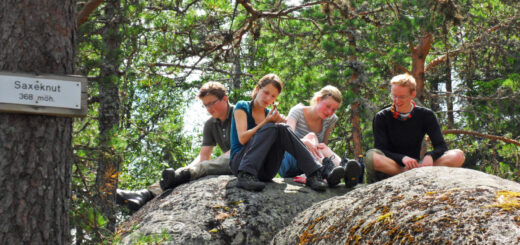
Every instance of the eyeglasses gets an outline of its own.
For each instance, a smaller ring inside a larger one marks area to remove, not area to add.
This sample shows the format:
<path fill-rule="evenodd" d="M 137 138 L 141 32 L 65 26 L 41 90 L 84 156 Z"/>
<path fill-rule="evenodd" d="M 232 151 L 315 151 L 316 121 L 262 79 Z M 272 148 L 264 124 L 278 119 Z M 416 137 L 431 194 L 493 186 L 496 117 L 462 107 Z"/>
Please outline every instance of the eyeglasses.
<path fill-rule="evenodd" d="M 221 100 L 219 99 L 216 100 L 207 104 L 204 104 L 204 106 L 207 110 L 208 109 L 212 107 L 219 101 Z"/>
<path fill-rule="evenodd" d="M 390 98 L 393 100 L 405 100 L 409 98 L 409 95 L 398 96 L 390 95 Z"/>

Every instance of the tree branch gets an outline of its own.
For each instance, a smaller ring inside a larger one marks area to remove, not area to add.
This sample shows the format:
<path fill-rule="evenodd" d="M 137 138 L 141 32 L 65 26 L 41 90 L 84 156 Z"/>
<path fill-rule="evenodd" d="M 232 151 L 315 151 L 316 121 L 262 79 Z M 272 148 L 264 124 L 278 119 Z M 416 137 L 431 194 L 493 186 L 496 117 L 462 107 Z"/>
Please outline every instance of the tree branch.
<path fill-rule="evenodd" d="M 217 72 L 229 75 L 243 75 L 252 77 L 253 75 L 248 73 L 244 73 L 236 74 L 235 73 L 216 68 L 205 68 L 194 66 L 189 66 L 177 64 L 165 63 L 152 63 L 154 64 L 150 64 L 150 66 L 165 67 L 175 67 L 183 69 L 188 69 L 195 70 L 206 71 Z"/>
<path fill-rule="evenodd" d="M 326 0 L 322 0 L 313 2 L 305 3 L 301 5 L 292 7 L 278 11 L 279 12 L 265 12 L 259 11 L 253 8 L 250 3 L 247 2 L 247 0 L 237 0 L 237 2 L 241 4 L 253 17 L 253 19 L 256 19 L 264 17 L 265 18 L 272 18 L 276 17 L 285 16 L 292 12 L 296 11 L 303 8 L 311 6 L 318 5 L 329 1 Z"/>
<path fill-rule="evenodd" d="M 499 140 L 507 143 L 512 144 L 519 146 L 520 146 L 520 142 L 512 139 L 507 138 L 500 136 L 485 134 L 477 132 L 465 130 L 451 129 L 447 129 L 449 130 L 445 130 L 441 133 L 446 134 L 454 134 L 458 135 L 462 134 L 475 136 L 492 140 Z"/>
<path fill-rule="evenodd" d="M 415 47 L 411 44 L 410 44 L 412 60 L 412 76 L 416 79 L 417 87 L 417 96 L 419 99 L 423 97 L 424 87 L 424 80 L 425 72 L 424 68 L 425 64 L 425 60 L 432 46 L 433 38 L 432 33 L 427 33 L 422 37 L 420 39 L 419 44 Z"/>
<path fill-rule="evenodd" d="M 449 54 L 450 58 L 453 57 L 457 55 L 471 46 L 473 46 L 478 43 L 483 39 L 483 37 L 502 28 L 506 26 L 513 21 L 518 20 L 520 16 L 515 16 L 502 23 L 496 25 L 486 30 L 470 44 L 464 45 L 462 47 L 455 50 L 450 50 Z M 432 60 L 425 68 L 425 72 L 442 63 L 446 62 L 448 56 L 445 54 Z"/>
<path fill-rule="evenodd" d="M 494 97 L 487 97 L 479 96 L 473 97 L 475 96 L 470 96 L 462 95 L 456 91 L 454 92 L 446 92 L 438 93 L 430 95 L 431 98 L 435 98 L 443 96 L 456 96 L 464 99 L 482 101 L 495 101 L 512 100 L 516 100 L 519 98 L 518 95 L 506 96 L 499 97 L 498 95 Z"/>
<path fill-rule="evenodd" d="M 89 16 L 104 0 L 90 0 L 81 10 L 78 14 L 76 19 L 77 21 L 77 26 L 75 27 L 79 28 L 83 23 L 87 21 Z"/>

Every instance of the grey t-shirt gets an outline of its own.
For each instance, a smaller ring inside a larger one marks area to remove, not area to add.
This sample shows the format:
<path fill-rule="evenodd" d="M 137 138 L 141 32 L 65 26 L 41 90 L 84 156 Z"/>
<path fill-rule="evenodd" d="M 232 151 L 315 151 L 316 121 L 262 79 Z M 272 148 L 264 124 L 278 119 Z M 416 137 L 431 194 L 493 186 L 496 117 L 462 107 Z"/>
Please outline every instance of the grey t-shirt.
<path fill-rule="evenodd" d="M 305 105 L 299 104 L 293 107 L 292 107 L 288 115 L 288 118 L 293 118 L 296 122 L 295 133 L 300 139 L 309 133 L 312 132 L 309 128 L 306 120 L 305 119 L 303 109 Z M 333 115 L 323 120 L 322 127 L 321 131 L 317 133 L 315 132 L 317 136 L 320 143 L 323 143 L 326 131 L 336 122 L 338 118 L 336 114 Z"/>
<path fill-rule="evenodd" d="M 202 146 L 214 146 L 218 144 L 222 151 L 223 152 L 227 152 L 230 148 L 230 134 L 231 122 L 233 114 L 234 105 L 229 104 L 227 119 L 223 122 L 219 119 L 215 118 L 211 118 L 206 121 L 204 127 L 203 131 L 203 135 Z"/>

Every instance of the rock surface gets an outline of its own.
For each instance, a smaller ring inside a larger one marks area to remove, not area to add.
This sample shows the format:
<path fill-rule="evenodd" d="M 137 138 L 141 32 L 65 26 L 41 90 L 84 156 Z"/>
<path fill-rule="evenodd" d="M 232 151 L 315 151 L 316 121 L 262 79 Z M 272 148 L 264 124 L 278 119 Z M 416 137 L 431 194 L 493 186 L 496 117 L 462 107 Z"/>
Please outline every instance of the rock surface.
<path fill-rule="evenodd" d="M 274 237 L 270 244 L 475 244 L 520 244 L 520 184 L 474 170 L 442 167 L 426 167 L 412 170 L 377 183 L 356 189 L 341 197 L 335 197 L 315 204 L 300 214 L 285 228 Z"/>
<path fill-rule="evenodd" d="M 134 244 L 141 235 L 154 235 L 159 236 L 163 233 L 169 234 L 169 238 L 161 244 L 268 244 L 276 233 L 289 224 L 294 217 L 315 203 L 335 196 L 342 195 L 351 190 L 346 188 L 342 185 L 329 189 L 325 192 L 319 193 L 289 179 L 275 179 L 261 192 L 249 192 L 236 187 L 236 178 L 232 176 L 209 176 L 180 186 L 169 192 L 167 191 L 147 204 L 119 227 L 119 232 L 122 244 Z"/>

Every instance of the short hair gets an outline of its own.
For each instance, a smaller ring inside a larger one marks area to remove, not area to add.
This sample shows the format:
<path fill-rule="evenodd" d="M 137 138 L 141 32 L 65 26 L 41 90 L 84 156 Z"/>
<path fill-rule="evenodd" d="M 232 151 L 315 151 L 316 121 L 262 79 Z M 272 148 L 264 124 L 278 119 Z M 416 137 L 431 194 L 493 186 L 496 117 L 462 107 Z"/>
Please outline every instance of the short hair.
<path fill-rule="evenodd" d="M 212 95 L 216 97 L 220 100 L 224 98 L 223 97 L 227 95 L 225 86 L 224 85 L 218 82 L 206 82 L 200 89 L 198 94 L 198 98 L 201 99 L 206 96 L 208 95 Z"/>
<path fill-rule="evenodd" d="M 391 85 L 395 85 L 400 86 L 407 87 L 410 89 L 410 93 L 414 92 L 416 89 L 416 83 L 415 79 L 412 75 L 405 73 L 406 74 L 401 74 L 393 77 L 390 82 Z"/>
<path fill-rule="evenodd" d="M 273 73 L 263 76 L 258 82 L 257 85 L 254 90 L 252 94 L 252 98 L 255 99 L 257 94 L 260 89 L 270 84 L 272 84 L 276 89 L 277 87 L 278 92 L 281 93 L 283 88 L 283 84 L 280 78 L 275 74 L 271 74 Z"/>
<path fill-rule="evenodd" d="M 310 102 L 310 105 L 315 105 L 317 102 L 318 97 L 322 100 L 327 99 L 325 98 L 330 97 L 340 104 L 342 103 L 342 95 L 338 88 L 335 88 L 337 87 L 330 85 L 328 85 L 324 87 L 319 91 L 314 93 L 314 94 Z"/>

